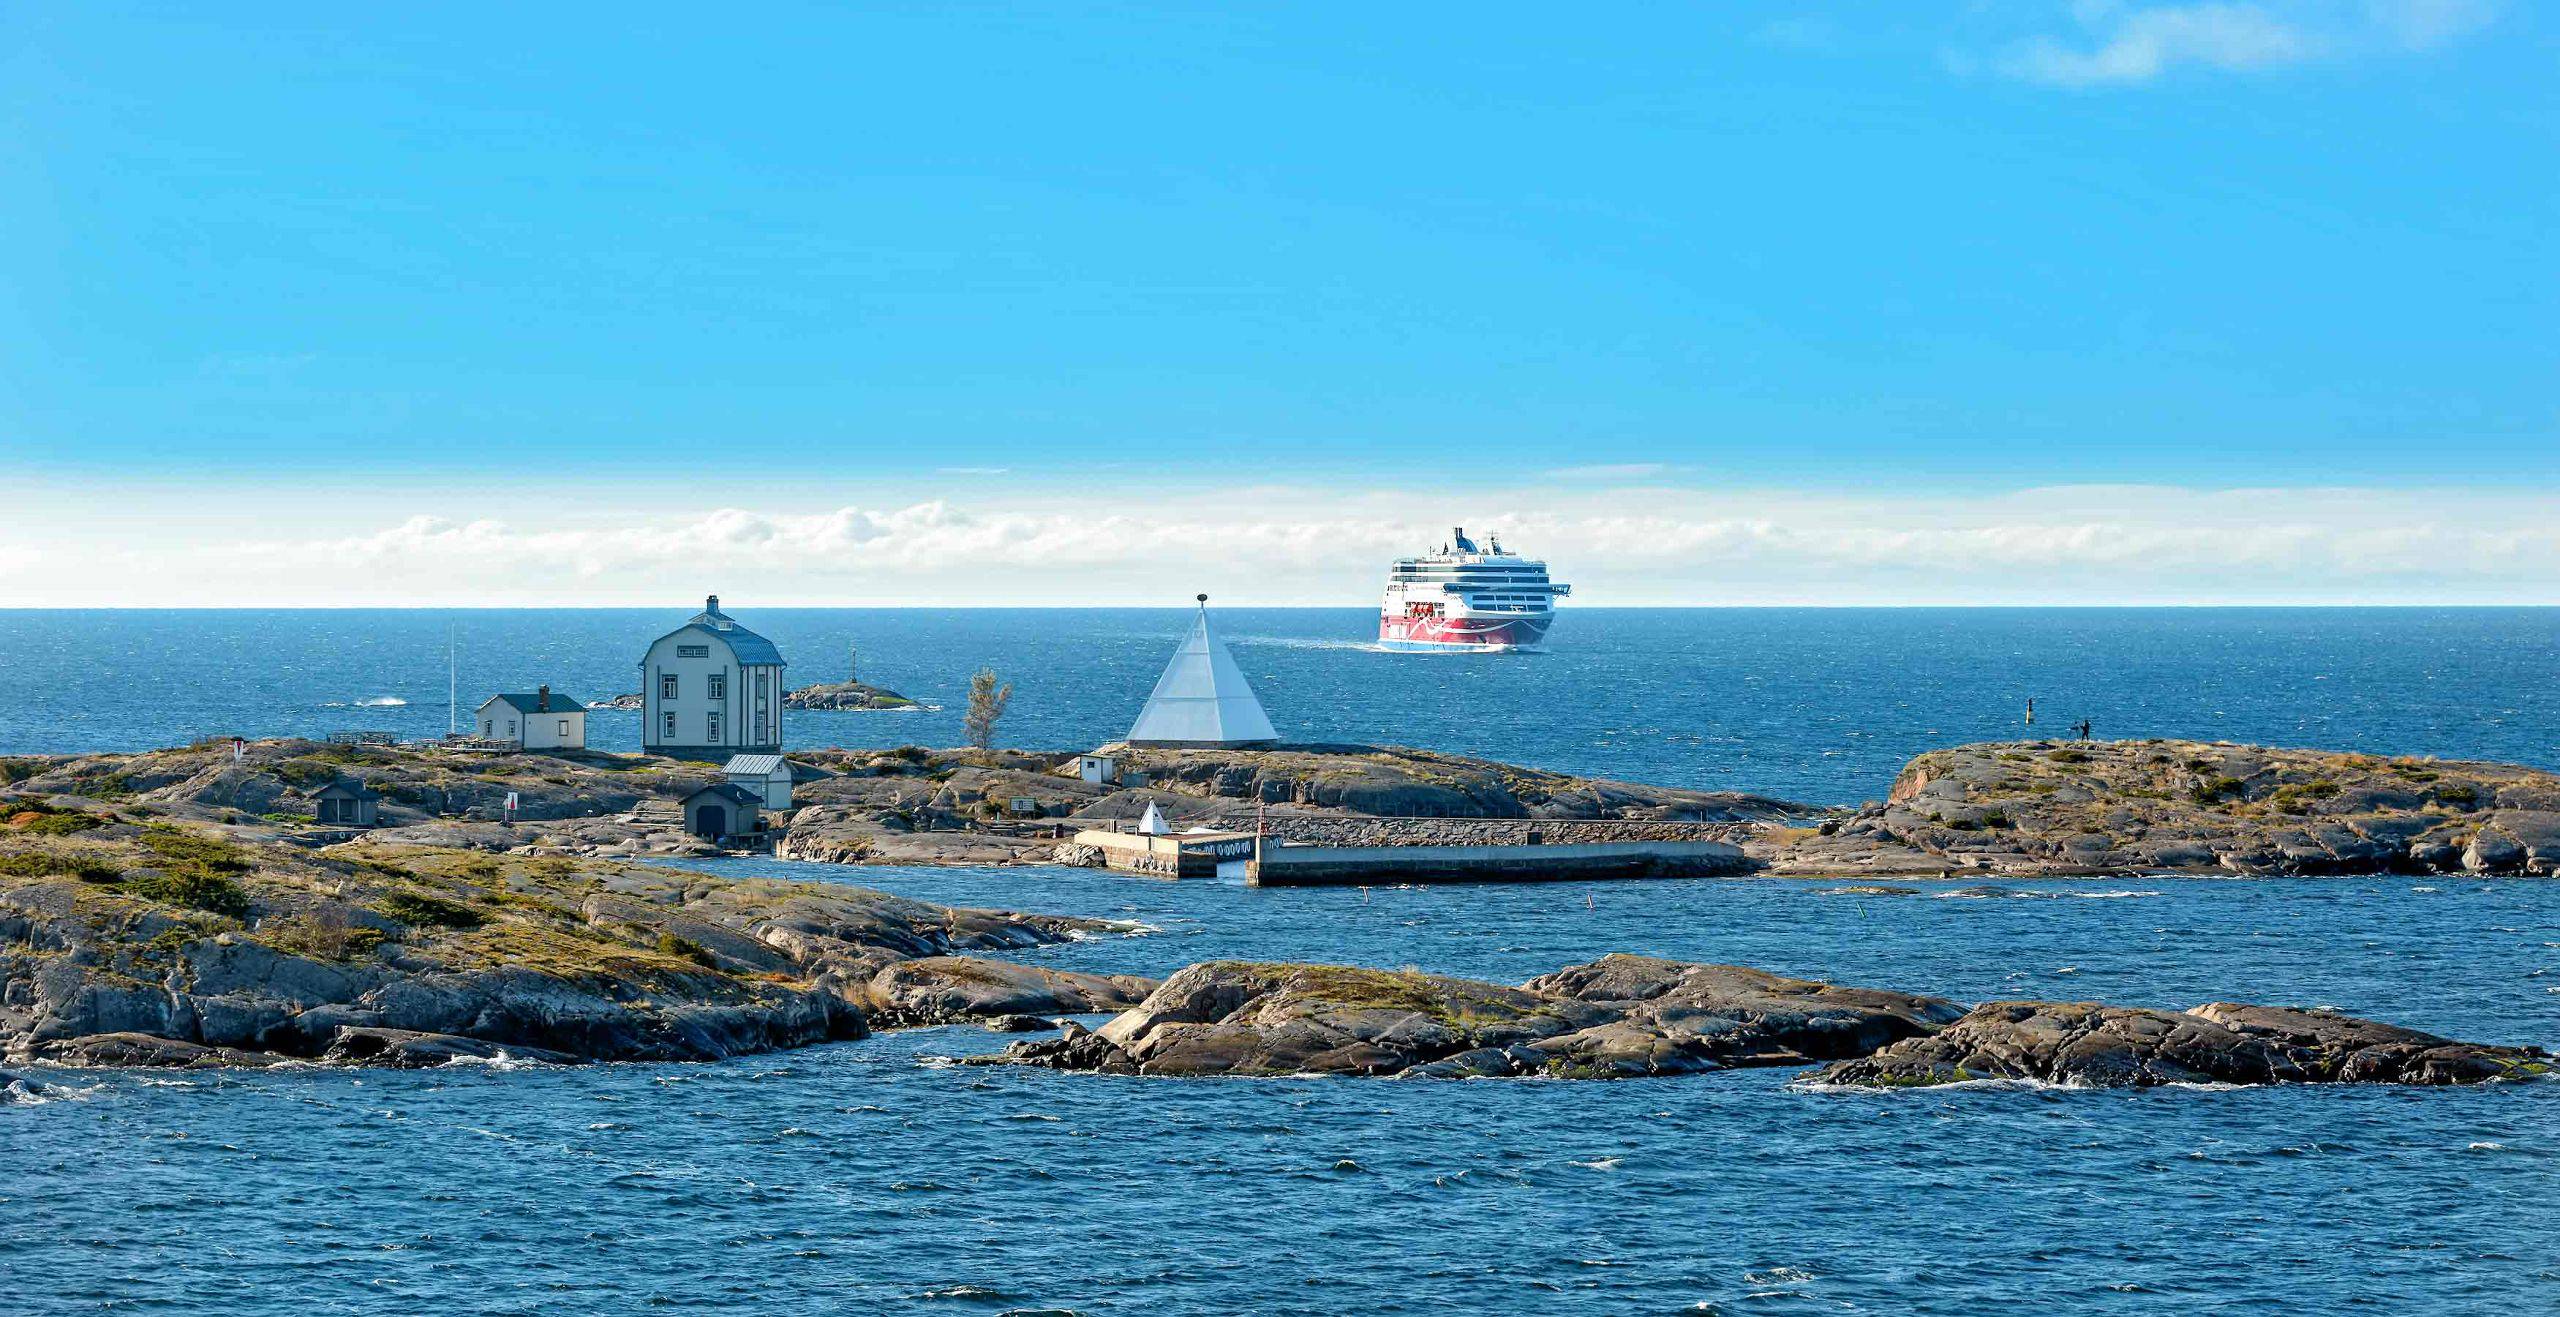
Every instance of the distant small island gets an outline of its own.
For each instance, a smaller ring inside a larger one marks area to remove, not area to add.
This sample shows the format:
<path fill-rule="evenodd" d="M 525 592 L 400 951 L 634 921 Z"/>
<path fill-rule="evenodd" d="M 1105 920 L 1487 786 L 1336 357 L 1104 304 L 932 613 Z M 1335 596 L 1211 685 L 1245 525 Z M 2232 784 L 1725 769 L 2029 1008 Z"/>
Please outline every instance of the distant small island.
<path fill-rule="evenodd" d="M 785 692 L 783 702 L 785 709 L 823 711 L 915 711 L 926 707 L 913 699 L 891 690 L 859 681 L 848 680 L 843 682 L 814 684 Z M 634 692 L 596 703 L 591 708 L 637 711 L 644 707 L 643 695 Z"/>

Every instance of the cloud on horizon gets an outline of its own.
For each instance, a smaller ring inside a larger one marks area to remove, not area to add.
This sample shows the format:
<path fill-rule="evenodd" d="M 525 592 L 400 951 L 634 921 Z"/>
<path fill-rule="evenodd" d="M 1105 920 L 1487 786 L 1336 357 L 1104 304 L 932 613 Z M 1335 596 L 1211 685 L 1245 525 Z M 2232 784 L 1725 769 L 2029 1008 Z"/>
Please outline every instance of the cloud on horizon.
<path fill-rule="evenodd" d="M 2379 54 L 2411 54 L 2434 50 L 2485 27 L 2497 17 L 2497 0 L 2212 0 L 2204 3 L 2142 4 L 2110 0 L 2082 0 L 2070 6 L 2074 29 L 2069 35 L 2039 34 L 2013 43 L 1988 65 L 2005 76 L 2054 86 L 2085 87 L 2145 84 L 2182 68 L 2243 72 Z"/>
<path fill-rule="evenodd" d="M 1174 604 L 1200 589 L 1240 604 L 1370 604 L 1388 560 L 1434 543 L 1444 522 L 1501 532 L 1512 547 L 1549 560 L 1585 604 L 2560 603 L 2560 520 L 2550 497 L 2332 489 L 2206 490 L 2134 486 L 2043 489 L 1981 498 L 1720 493 L 1659 489 L 1455 497 L 1425 525 L 1403 499 L 1365 499 L 1301 490 L 1225 491 L 1226 496 L 1114 514 L 1074 500 L 1008 507 L 929 500 L 896 507 L 657 514 L 635 511 L 566 526 L 540 514 L 463 520 L 424 513 L 336 534 L 279 537 L 249 521 L 147 543 L 110 531 L 85 542 L 75 527 L 0 532 L 0 606 L 326 605 L 421 606 L 625 605 L 688 599 L 709 591 L 775 605 Z"/>

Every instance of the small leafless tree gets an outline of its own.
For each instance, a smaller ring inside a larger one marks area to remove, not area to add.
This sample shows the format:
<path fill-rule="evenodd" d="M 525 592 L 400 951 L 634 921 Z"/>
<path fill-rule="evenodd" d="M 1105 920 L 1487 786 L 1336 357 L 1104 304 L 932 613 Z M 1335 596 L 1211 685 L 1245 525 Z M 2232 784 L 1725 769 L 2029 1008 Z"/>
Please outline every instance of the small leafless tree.
<path fill-rule="evenodd" d="M 964 724 L 967 743 L 974 748 L 985 749 L 993 745 L 997 723 L 1005 712 L 1012 690 L 1010 683 L 1000 685 L 997 675 L 991 668 L 981 668 L 971 678 Z"/>

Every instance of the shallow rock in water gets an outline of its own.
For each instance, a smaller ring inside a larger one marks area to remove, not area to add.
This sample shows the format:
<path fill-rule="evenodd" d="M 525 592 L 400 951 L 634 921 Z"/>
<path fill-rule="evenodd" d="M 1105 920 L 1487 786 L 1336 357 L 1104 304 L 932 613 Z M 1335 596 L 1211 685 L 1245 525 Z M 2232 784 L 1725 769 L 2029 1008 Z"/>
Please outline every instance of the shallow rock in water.
<path fill-rule="evenodd" d="M 1855 1055 L 1956 1019 L 1962 1008 L 1934 998 L 1842 988 L 1745 969 L 1616 955 L 1514 987 L 1442 976 L 1320 965 L 1211 962 L 1180 970 L 1140 1004 L 1093 1032 L 1070 1026 L 1059 1039 L 1021 1043 L 986 1061 L 1148 1075 L 1267 1075 L 1324 1073 L 1442 1077 L 1541 1075 L 1604 1078 L 1677 1073 Z"/>
<path fill-rule="evenodd" d="M 1896 896 L 1918 895 L 1922 889 L 1901 886 L 1866 884 L 1855 884 L 1843 886 L 1818 889 L 1816 895 L 1863 895 Z"/>
<path fill-rule="evenodd" d="M 320 1060 L 327 1063 L 402 1069 L 432 1068 L 460 1061 L 488 1061 L 505 1060 L 559 1064 L 578 1064 L 582 1059 L 565 1053 L 521 1046 L 509 1047 L 455 1035 L 370 1027 L 341 1028 Z"/>
<path fill-rule="evenodd" d="M 1139 1002 L 1158 986 L 1155 980 L 1134 976 L 1071 972 L 963 956 L 928 956 L 887 965 L 871 978 L 861 993 L 862 1004 L 881 1024 L 925 1025 L 994 1017 L 1026 1019 L 1045 1014 L 1077 1014 L 1121 1009 Z M 1045 1019 L 1037 1019 L 1029 1028 L 1051 1028 Z"/>
<path fill-rule="evenodd" d="M 1008 1014 L 986 1021 L 984 1025 L 990 1032 L 1012 1033 L 1049 1032 L 1059 1027 L 1055 1021 L 1038 1015 L 1020 1014 Z"/>
<path fill-rule="evenodd" d="M 122 1032 L 40 1042 L 28 1050 L 35 1058 L 56 1064 L 84 1066 L 174 1068 L 254 1068 L 275 1064 L 279 1057 L 139 1033 Z"/>
<path fill-rule="evenodd" d="M 1834 1064 L 1811 1076 L 1819 1082 L 1869 1087 L 1908 1087 L 1993 1079 L 2025 1080 L 2093 1087 L 2148 1087 L 2170 1083 L 2393 1083 L 2443 1085 L 2531 1077 L 2548 1072 L 2548 1058 L 2538 1049 L 2464 1043 L 2372 1021 L 2301 1009 L 2214 1003 L 2184 1013 L 2081 1002 L 2009 1001 L 1984 1004 L 1933 1036 L 1906 1039 L 1869 1056 Z"/>

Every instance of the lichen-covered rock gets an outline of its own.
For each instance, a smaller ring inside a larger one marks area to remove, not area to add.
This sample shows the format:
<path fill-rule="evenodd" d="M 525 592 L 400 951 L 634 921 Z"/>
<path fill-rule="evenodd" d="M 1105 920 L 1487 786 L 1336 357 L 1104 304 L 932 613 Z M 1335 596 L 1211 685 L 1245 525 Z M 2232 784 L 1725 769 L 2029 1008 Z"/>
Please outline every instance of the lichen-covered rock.
<path fill-rule="evenodd" d="M 961 956 L 928 956 L 887 965 L 865 985 L 861 1000 L 875 1021 L 886 1024 L 923 1025 L 992 1017 L 1020 1019 L 1038 1014 L 1078 1014 L 1120 1010 L 1136 1004 L 1159 985 L 1156 980 L 1134 976 L 1081 973 Z"/>
<path fill-rule="evenodd" d="M 1181 969 L 1139 1004 L 1093 1032 L 1069 1028 L 1061 1038 L 1016 1044 L 995 1061 L 1114 1073 L 1199 1076 L 1327 1073 L 1432 1077 L 1543 1075 L 1590 1078 L 1670 1074 L 1857 1054 L 1958 1017 L 1962 1008 L 1933 998 L 1841 988 L 1730 966 L 1696 965 L 1635 956 L 1612 956 L 1513 987 L 1437 975 L 1321 965 L 1210 962 Z"/>
<path fill-rule="evenodd" d="M 2380 1083 L 2446 1085 L 2539 1075 L 2549 1064 L 2539 1048 L 2474 1045 L 2367 1020 L 2299 1009 L 2214 1003 L 2184 1013 L 2083 1002 L 2011 1001 L 1982 1004 L 1942 1030 L 1887 1046 L 1871 1055 L 1835 1063 L 1812 1076 L 1821 1083 L 1869 1087 L 1914 1087 L 1983 1080 L 2026 1080 L 2087 1087 L 2149 1087 L 2163 1084 Z"/>
<path fill-rule="evenodd" d="M 0 1052 L 79 1064 L 192 1066 L 265 1063 L 279 1057 L 418 1066 L 474 1057 L 699 1060 L 863 1036 L 875 1003 L 894 1009 L 898 1023 L 1025 1011 L 1109 1009 L 1136 999 L 1145 982 L 1008 967 L 951 953 L 1026 948 L 1116 926 L 1098 921 L 947 907 L 841 885 L 730 878 L 616 862 L 401 846 L 378 835 L 316 853 L 199 827 L 138 826 L 107 816 L 23 808 L 0 817 Z M 883 970 L 916 957 L 950 957 L 927 971 L 882 979 Z"/>
<path fill-rule="evenodd" d="M 1814 833 L 1765 831 L 1745 848 L 1776 873 L 2070 875 L 2175 870 L 2264 875 L 2390 873 L 2560 874 L 2560 775 L 2518 766 L 2182 741 L 2147 740 L 1986 743 L 1929 752 L 1910 761 L 1883 802 L 1841 817 Z"/>

